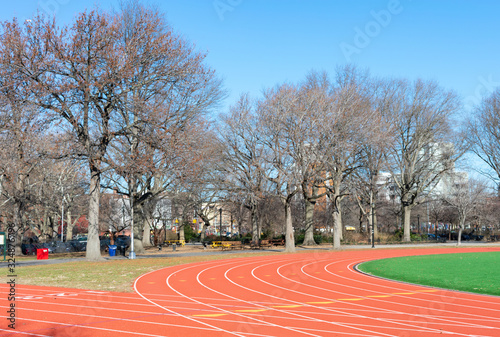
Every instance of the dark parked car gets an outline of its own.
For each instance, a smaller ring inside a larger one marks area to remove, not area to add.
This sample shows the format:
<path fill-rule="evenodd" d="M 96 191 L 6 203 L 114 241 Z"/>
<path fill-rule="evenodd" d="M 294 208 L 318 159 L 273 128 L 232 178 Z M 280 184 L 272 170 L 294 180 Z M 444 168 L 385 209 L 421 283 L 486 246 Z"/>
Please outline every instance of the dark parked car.
<path fill-rule="evenodd" d="M 436 235 L 431 233 L 428 233 L 427 236 L 428 236 L 428 240 L 430 240 L 435 241 L 436 239 Z M 437 238 L 437 242 L 444 242 L 442 243 L 446 242 L 446 237 L 443 237 L 438 235 Z"/>
<path fill-rule="evenodd" d="M 23 243 L 21 245 L 21 250 L 22 254 L 27 255 L 35 255 L 36 253 L 36 248 L 33 244 Z"/>
<path fill-rule="evenodd" d="M 54 250 L 51 244 L 49 243 L 38 243 L 34 244 L 35 249 L 44 249 L 42 248 L 48 249 L 49 254 L 55 253 L 54 252 Z"/>
<path fill-rule="evenodd" d="M 485 238 L 483 237 L 485 236 L 481 235 L 470 234 L 469 236 L 471 240 L 480 241 L 481 241 Z"/>
<path fill-rule="evenodd" d="M 64 253 L 71 252 L 75 251 L 71 243 L 67 242 L 55 241 L 53 241 L 49 243 L 54 253 Z"/>
<path fill-rule="evenodd" d="M 108 247 L 110 244 L 110 239 L 106 237 L 102 237 L 104 238 L 100 238 L 100 250 L 103 251 L 108 251 Z"/>
<path fill-rule="evenodd" d="M 114 244 L 116 245 L 117 249 L 117 255 L 125 255 L 126 250 L 130 247 L 131 243 L 131 240 L 129 236 L 121 235 L 120 235 L 116 238 L 115 239 Z"/>

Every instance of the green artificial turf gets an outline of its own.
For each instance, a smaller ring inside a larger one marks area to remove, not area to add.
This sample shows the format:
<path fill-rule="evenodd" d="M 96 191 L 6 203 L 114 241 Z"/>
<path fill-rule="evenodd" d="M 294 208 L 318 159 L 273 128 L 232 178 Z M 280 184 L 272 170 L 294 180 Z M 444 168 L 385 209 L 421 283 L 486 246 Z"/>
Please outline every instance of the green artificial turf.
<path fill-rule="evenodd" d="M 362 271 L 374 275 L 401 281 L 436 287 L 470 292 L 500 296 L 500 252 L 491 252 L 487 253 L 468 253 L 433 255 L 402 257 L 371 261 L 361 264 L 357 267 Z"/>

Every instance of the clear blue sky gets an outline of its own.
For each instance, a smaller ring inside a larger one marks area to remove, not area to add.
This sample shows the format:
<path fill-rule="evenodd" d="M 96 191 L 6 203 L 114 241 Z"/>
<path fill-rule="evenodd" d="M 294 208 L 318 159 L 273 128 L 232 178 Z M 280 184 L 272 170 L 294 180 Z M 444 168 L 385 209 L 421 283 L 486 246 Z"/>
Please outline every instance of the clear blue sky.
<path fill-rule="evenodd" d="M 496 0 L 412 0 L 180 0 L 149 1 L 145 2 L 155 4 L 166 14 L 167 19 L 176 31 L 195 44 L 199 50 L 208 52 L 207 61 L 224 80 L 224 84 L 230 94 L 224 105 L 224 109 L 235 102 L 240 93 L 247 92 L 256 97 L 264 89 L 286 81 L 298 82 L 312 69 L 325 70 L 333 74 L 335 67 L 350 62 L 369 69 L 373 75 L 382 76 L 431 79 L 438 81 L 443 87 L 454 90 L 461 96 L 467 109 L 500 84 L 500 19 L 500 1 Z M 104 9 L 118 8 L 118 0 L 83 1 L 79 0 L 22 0 L 18 1 L 2 1 L 1 20 L 10 20 L 15 16 L 22 20 L 28 19 L 37 9 L 50 15 L 55 14 L 59 23 L 68 23 L 80 12 L 97 4 Z"/>
<path fill-rule="evenodd" d="M 455 90 L 464 100 L 465 105 L 469 106 L 494 87 L 500 85 L 500 19 L 500 1 L 428 0 L 329 0 L 166 0 L 145 2 L 158 5 L 176 31 L 194 43 L 199 50 L 208 52 L 207 62 L 218 72 L 230 94 L 224 106 L 231 105 L 243 91 L 257 97 L 263 89 L 285 81 L 299 82 L 311 69 L 333 72 L 336 66 L 351 62 L 370 69 L 373 75 L 433 79 L 446 88 Z M 118 7 L 118 0 L 83 1 L 79 0 L 24 0 L 18 1 L 2 1 L 1 20 L 10 20 L 15 16 L 22 20 L 29 18 L 37 9 L 56 16 L 59 22 L 68 23 L 78 13 L 97 4 L 104 9 Z"/>

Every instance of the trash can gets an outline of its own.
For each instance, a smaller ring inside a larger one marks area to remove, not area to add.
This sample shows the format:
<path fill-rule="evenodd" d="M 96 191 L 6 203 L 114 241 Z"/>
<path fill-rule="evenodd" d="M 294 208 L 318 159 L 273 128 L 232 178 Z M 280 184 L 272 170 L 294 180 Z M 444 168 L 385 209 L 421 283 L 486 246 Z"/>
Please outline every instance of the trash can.
<path fill-rule="evenodd" d="M 108 246 L 109 250 L 109 256 L 114 256 L 116 255 L 116 251 L 117 247 L 116 245 L 110 245 Z"/>
<path fill-rule="evenodd" d="M 173 247 L 173 251 L 176 251 L 176 243 L 175 243 L 171 246 Z"/>
<path fill-rule="evenodd" d="M 43 248 L 41 249 L 37 249 L 37 260 L 48 259 L 48 250 L 47 248 Z"/>
<path fill-rule="evenodd" d="M 120 245 L 119 248 L 119 254 L 123 256 L 126 256 L 126 249 L 127 247 L 123 245 Z"/>

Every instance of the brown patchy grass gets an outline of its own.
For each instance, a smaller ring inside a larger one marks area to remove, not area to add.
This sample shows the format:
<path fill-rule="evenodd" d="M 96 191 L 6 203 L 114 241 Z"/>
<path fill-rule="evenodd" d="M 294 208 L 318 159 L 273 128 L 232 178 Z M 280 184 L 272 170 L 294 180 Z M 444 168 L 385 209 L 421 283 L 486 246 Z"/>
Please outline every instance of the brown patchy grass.
<path fill-rule="evenodd" d="M 254 252 L 250 253 L 234 253 L 218 255 L 207 255 L 191 257 L 175 257 L 143 258 L 132 260 L 110 260 L 102 262 L 95 262 L 79 261 L 57 264 L 38 266 L 25 266 L 16 268 L 17 284 L 45 286 L 119 292 L 133 292 L 133 283 L 137 277 L 148 272 L 175 265 L 224 259 L 275 254 L 280 253 L 260 252 Z"/>

